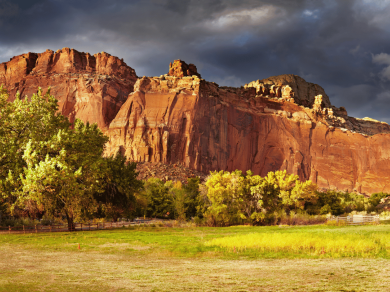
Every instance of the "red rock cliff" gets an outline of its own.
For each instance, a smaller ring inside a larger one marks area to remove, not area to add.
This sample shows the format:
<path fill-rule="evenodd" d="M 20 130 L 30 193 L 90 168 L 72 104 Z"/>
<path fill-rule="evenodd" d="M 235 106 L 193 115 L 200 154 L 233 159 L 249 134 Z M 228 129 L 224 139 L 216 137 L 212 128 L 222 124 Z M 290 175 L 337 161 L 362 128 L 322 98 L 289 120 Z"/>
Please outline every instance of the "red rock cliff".
<path fill-rule="evenodd" d="M 126 65 L 123 61 L 104 52 L 97 54 L 81 53 L 73 49 L 65 48 L 56 52 L 49 50 L 40 54 L 30 53 L 14 57 L 9 62 L 0 64 L 0 82 L 9 90 L 10 98 L 14 98 L 17 91 L 23 95 L 31 95 L 36 92 L 38 85 L 45 90 L 50 86 L 52 94 L 58 99 L 61 113 L 70 117 L 70 119 L 79 118 L 85 121 L 95 122 L 103 129 L 108 128 L 111 121 L 116 115 L 122 105 L 126 100 L 129 93 L 133 91 L 133 86 L 137 78 L 134 70 Z"/>
<path fill-rule="evenodd" d="M 194 65 L 177 60 L 170 66 L 169 74 L 158 77 L 137 78 L 135 72 L 122 61 L 105 53 L 90 55 L 65 48 L 56 52 L 48 51 L 41 54 L 30 53 L 12 58 L 9 62 L 0 64 L 0 83 L 5 84 L 13 97 L 17 90 L 26 96 L 36 92 L 38 86 L 45 88 L 52 86 L 52 92 L 59 100 L 61 112 L 73 119 L 77 117 L 85 121 L 95 122 L 111 137 L 106 150 L 107 155 L 120 152 L 132 160 L 181 164 L 189 168 L 206 173 L 211 170 L 252 170 L 255 174 L 266 175 L 268 171 L 283 169 L 296 174 L 303 180 L 310 179 L 321 187 L 369 193 L 382 191 L 390 193 L 390 125 L 367 118 L 359 119 L 349 117 L 345 109 L 332 106 L 323 88 L 294 75 L 281 75 L 251 82 L 240 88 L 224 87 L 201 79 Z"/>
<path fill-rule="evenodd" d="M 190 168 L 205 172 L 212 170 L 252 170 L 255 174 L 266 175 L 268 171 L 283 169 L 296 174 L 303 180 L 311 179 L 321 187 L 369 193 L 380 191 L 390 192 L 390 128 L 388 124 L 368 119 L 362 120 L 348 117 L 345 109 L 333 107 L 323 89 L 317 85 L 308 83 L 298 76 L 284 75 L 256 81 L 239 88 L 220 87 L 216 84 L 208 82 L 196 76 L 166 76 L 145 78 L 137 80 L 133 91 L 110 125 L 109 131 L 110 141 L 107 148 L 107 154 L 121 152 L 131 160 L 170 163 L 181 163 Z"/>

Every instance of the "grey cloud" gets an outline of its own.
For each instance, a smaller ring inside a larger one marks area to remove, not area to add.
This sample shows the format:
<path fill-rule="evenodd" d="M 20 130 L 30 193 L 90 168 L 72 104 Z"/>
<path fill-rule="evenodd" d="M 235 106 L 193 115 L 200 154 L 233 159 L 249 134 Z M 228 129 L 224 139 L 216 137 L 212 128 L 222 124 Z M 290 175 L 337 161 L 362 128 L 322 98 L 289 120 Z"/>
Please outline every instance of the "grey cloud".
<path fill-rule="evenodd" d="M 388 1 L 344 0 L 320 0 L 316 1 L 302 0 L 129 0 L 23 0 L 0 0 L 0 15 L 3 7 L 12 7 L 0 27 L 0 61 L 7 61 L 11 56 L 30 51 L 42 52 L 47 48 L 55 50 L 65 46 L 92 53 L 105 51 L 122 58 L 141 75 L 160 75 L 167 72 L 169 62 L 179 58 L 196 65 L 204 78 L 222 85 L 238 86 L 251 81 L 281 74 L 296 74 L 322 86 L 337 106 L 344 105 L 351 115 L 383 118 L 390 109 L 390 103 L 384 102 L 383 96 L 390 91 L 390 67 L 388 42 L 390 30 L 389 22 L 390 5 Z"/>
<path fill-rule="evenodd" d="M 1 0 L 0 3 L 0 16 L 3 17 L 11 17 L 17 14 L 18 12 L 18 6 L 10 2 L 3 0 Z"/>
<path fill-rule="evenodd" d="M 390 55 L 385 53 L 379 53 L 381 54 L 373 55 L 372 58 L 373 62 L 376 63 L 381 64 L 390 65 Z"/>
<path fill-rule="evenodd" d="M 387 81 L 390 80 L 390 55 L 385 53 L 379 53 L 381 54 L 373 55 L 372 57 L 373 63 L 379 64 L 382 65 L 387 65 L 379 74 L 379 75 L 382 79 L 383 80 Z"/>

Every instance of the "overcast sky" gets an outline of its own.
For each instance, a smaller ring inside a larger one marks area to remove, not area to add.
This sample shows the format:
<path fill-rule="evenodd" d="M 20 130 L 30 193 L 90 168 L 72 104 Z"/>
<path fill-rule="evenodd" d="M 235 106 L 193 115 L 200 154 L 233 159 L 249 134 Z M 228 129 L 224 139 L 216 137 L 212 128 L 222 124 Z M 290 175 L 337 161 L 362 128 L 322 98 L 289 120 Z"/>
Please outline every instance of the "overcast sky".
<path fill-rule="evenodd" d="M 282 74 L 298 74 L 307 81 L 321 85 L 330 97 L 332 103 L 337 106 L 345 106 L 350 116 L 361 117 L 367 116 L 390 123 L 390 0 L 185 0 L 0 0 L 0 62 L 8 61 L 10 57 L 28 52 L 42 52 L 48 49 L 56 50 L 67 46 L 80 51 L 94 53 L 104 51 L 121 58 L 141 76 L 156 76 L 167 73 L 170 62 L 177 58 L 196 65 L 203 78 L 221 85 L 240 86 L 254 80 Z"/>

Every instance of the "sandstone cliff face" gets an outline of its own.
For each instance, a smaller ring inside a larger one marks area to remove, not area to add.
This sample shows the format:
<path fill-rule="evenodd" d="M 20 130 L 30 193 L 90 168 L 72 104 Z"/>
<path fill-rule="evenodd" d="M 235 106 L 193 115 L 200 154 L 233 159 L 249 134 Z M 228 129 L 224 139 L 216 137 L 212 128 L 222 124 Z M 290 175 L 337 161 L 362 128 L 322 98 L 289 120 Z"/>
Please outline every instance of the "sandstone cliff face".
<path fill-rule="evenodd" d="M 322 95 L 322 103 L 327 107 L 331 107 L 330 101 L 323 88 L 316 84 L 306 82 L 304 79 L 295 75 L 290 74 L 286 75 L 282 75 L 278 76 L 270 77 L 266 79 L 254 81 L 249 83 L 244 86 L 247 87 L 252 87 L 256 88 L 256 93 L 259 95 L 269 97 L 282 97 L 290 101 L 293 101 L 299 104 L 306 106 L 312 106 L 315 100 L 315 96 Z"/>
<path fill-rule="evenodd" d="M 291 75 L 285 75 L 251 83 L 241 88 L 220 87 L 195 76 L 179 77 L 166 75 L 159 77 L 140 78 L 135 85 L 135 89 L 110 125 L 108 133 L 110 140 L 107 149 L 107 154 L 113 154 L 119 151 L 132 160 L 169 163 L 180 163 L 187 167 L 204 172 L 215 170 L 251 170 L 256 174 L 265 175 L 270 171 L 281 169 L 299 175 L 302 180 L 310 179 L 321 187 L 369 193 L 380 191 L 390 192 L 390 174 L 389 170 L 390 154 L 390 129 L 389 125 L 371 120 L 361 120 L 348 117 L 345 109 L 332 107 L 327 96 L 321 87 L 306 82 L 301 78 Z"/>
<path fill-rule="evenodd" d="M 302 180 L 311 179 L 320 187 L 369 193 L 384 191 L 390 193 L 390 125 L 367 118 L 361 119 L 349 117 L 345 109 L 332 106 L 326 93 L 320 86 L 309 83 L 296 75 L 281 75 L 251 82 L 240 88 L 220 87 L 214 83 L 202 80 L 194 65 L 188 65 L 178 59 L 171 65 L 168 74 L 157 77 L 137 78 L 135 72 L 122 61 L 105 53 L 90 55 L 65 48 L 57 52 L 47 51 L 41 54 L 27 54 L 16 57 L 6 63 L 0 64 L 0 83 L 4 84 L 13 96 L 18 90 L 24 95 L 31 95 L 40 86 L 44 88 L 52 86 L 52 94 L 58 98 L 61 112 L 73 119 L 77 117 L 85 121 L 96 122 L 110 138 L 106 151 L 106 156 L 120 152 L 129 159 L 154 165 L 167 164 L 178 165 L 206 173 L 213 170 L 251 170 L 256 174 L 265 175 L 270 171 L 282 169 L 298 175 Z M 152 172 L 145 163 L 146 170 Z"/>
<path fill-rule="evenodd" d="M 102 129 L 106 129 L 119 110 L 121 106 L 126 100 L 129 93 L 133 91 L 133 86 L 137 78 L 134 70 L 126 65 L 123 61 L 104 52 L 93 55 L 82 53 L 72 49 L 65 48 L 56 52 L 49 50 L 40 54 L 30 53 L 12 58 L 9 62 L 0 64 L 0 81 L 9 91 L 12 100 L 18 90 L 22 96 L 30 96 L 37 91 L 38 85 L 45 90 L 50 86 L 52 94 L 58 99 L 61 113 L 69 117 L 71 121 L 76 118 L 95 123 Z"/>

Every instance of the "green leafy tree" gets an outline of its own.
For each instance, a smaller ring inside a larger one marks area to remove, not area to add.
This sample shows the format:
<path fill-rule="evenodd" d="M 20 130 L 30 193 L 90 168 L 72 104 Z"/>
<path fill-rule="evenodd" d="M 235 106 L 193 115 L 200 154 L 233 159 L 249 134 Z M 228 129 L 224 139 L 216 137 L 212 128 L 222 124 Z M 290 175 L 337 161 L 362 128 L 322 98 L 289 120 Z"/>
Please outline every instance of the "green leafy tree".
<path fill-rule="evenodd" d="M 315 202 L 317 198 L 316 192 L 317 186 L 310 181 L 300 182 L 298 176 L 289 173 L 288 175 L 286 171 L 276 171 L 274 172 L 269 172 L 266 177 L 263 178 L 259 176 L 249 176 L 249 186 L 251 194 L 256 201 L 256 204 L 252 204 L 255 208 L 250 217 L 254 224 L 259 224 L 268 223 L 273 220 L 279 211 L 284 210 L 288 212 L 299 209 L 304 209 L 306 202 Z"/>
<path fill-rule="evenodd" d="M 390 194 L 381 192 L 380 193 L 376 193 L 372 194 L 368 200 L 373 209 L 375 209 L 381 202 L 381 200 L 390 196 Z"/>
<path fill-rule="evenodd" d="M 197 210 L 199 210 L 198 206 L 201 204 L 200 197 L 199 184 L 200 186 L 200 180 L 199 176 L 194 178 L 188 178 L 187 180 L 187 184 L 183 186 L 183 189 L 186 195 L 185 204 L 186 211 L 186 215 L 187 219 L 190 219 L 197 216 L 202 216 L 202 214 Z"/>
<path fill-rule="evenodd" d="M 206 193 L 209 203 L 204 214 L 204 216 L 208 219 L 208 223 L 213 226 L 225 226 L 242 221 L 242 220 L 247 218 L 242 211 L 242 206 L 244 202 L 243 197 L 244 178 L 241 171 L 237 170 L 233 172 L 223 171 L 215 172 L 211 172 L 205 183 L 205 187 L 207 188 L 207 193 Z"/>
<path fill-rule="evenodd" d="M 23 157 L 28 164 L 22 177 L 23 191 L 19 193 L 19 199 L 22 203 L 26 200 L 32 200 L 43 206 L 49 213 L 64 212 L 68 222 L 68 227 L 70 230 L 74 229 L 74 220 L 79 219 L 90 218 L 97 208 L 97 203 L 94 197 L 95 193 L 101 191 L 103 185 L 104 171 L 104 162 L 102 158 L 104 144 L 107 142 L 107 138 L 103 135 L 96 125 L 83 124 L 80 120 L 76 120 L 73 129 L 60 129 L 57 135 L 48 141 L 43 142 L 43 144 L 49 144 L 53 151 L 45 156 L 41 155 L 41 148 L 37 147 L 33 148 L 31 142 L 28 143 Z"/>
<path fill-rule="evenodd" d="M 338 194 L 341 198 L 341 204 L 344 213 L 348 213 L 352 211 L 369 211 L 370 207 L 369 199 L 367 198 L 363 195 L 353 193 L 343 192 L 339 192 Z"/>
<path fill-rule="evenodd" d="M 57 112 L 58 108 L 57 100 L 47 92 L 44 96 L 40 90 L 30 98 L 21 99 L 18 94 L 14 102 L 7 102 L 8 96 L 7 92 L 1 87 L 0 92 L 0 194 L 7 200 L 11 214 L 18 208 L 25 208 L 30 202 L 49 213 L 55 214 L 63 212 L 67 216 L 69 230 L 74 229 L 74 220 L 80 218 L 86 218 L 96 211 L 97 204 L 93 194 L 101 190 L 104 175 L 101 171 L 104 167 L 102 156 L 104 145 L 108 140 L 95 125 L 84 124 L 77 118 L 73 126 L 68 120 Z"/>
<path fill-rule="evenodd" d="M 138 173 L 136 170 L 136 162 L 131 162 L 127 163 L 126 158 L 118 154 L 117 156 L 104 158 L 104 176 L 102 182 L 104 186 L 104 192 L 96 192 L 94 195 L 100 206 L 99 210 L 104 213 L 105 216 L 112 218 L 115 222 L 120 217 L 124 217 L 131 218 L 136 212 L 138 194 L 143 186 L 143 182 L 137 179 Z"/>
<path fill-rule="evenodd" d="M 282 209 L 288 212 L 292 211 L 303 210 L 307 202 L 314 203 L 317 199 L 316 191 L 317 187 L 311 181 L 301 182 L 296 175 L 288 174 L 284 171 L 269 172 L 265 178 L 254 174 L 249 170 L 244 176 L 241 171 L 229 172 L 212 172 L 202 188 L 203 192 L 203 197 L 207 196 L 208 201 L 206 204 L 205 215 L 213 225 L 227 225 L 244 220 L 248 220 L 253 224 L 265 224 L 273 222 Z"/>
<path fill-rule="evenodd" d="M 1 85 L 0 90 L 0 194 L 3 198 L 8 208 L 8 212 L 14 214 L 18 212 L 19 206 L 15 205 L 18 195 L 18 191 L 21 191 L 23 187 L 21 177 L 24 173 L 24 168 L 28 166 L 23 156 L 28 143 L 30 142 L 31 147 L 40 147 L 43 156 L 52 152 L 51 148 L 41 143 L 47 141 L 57 134 L 58 129 L 68 128 L 70 125 L 66 118 L 56 112 L 58 107 L 57 102 L 54 97 L 50 96 L 49 92 L 43 96 L 40 90 L 29 99 L 21 99 L 19 94 L 16 95 L 16 99 L 12 102 L 8 102 L 9 96 L 5 88 Z M 34 206 L 34 202 L 29 204 L 26 202 L 25 206 Z"/>
<path fill-rule="evenodd" d="M 146 210 L 146 214 L 148 217 L 167 218 L 173 218 L 175 209 L 174 204 L 174 198 L 170 192 L 170 190 L 174 184 L 170 181 L 165 183 L 161 180 L 157 178 L 150 178 L 145 182 L 144 189 L 145 195 L 148 202 Z"/>
<path fill-rule="evenodd" d="M 186 219 L 187 206 L 186 205 L 187 199 L 187 195 L 180 181 L 174 183 L 170 189 L 169 192 L 171 195 L 173 199 L 174 209 L 174 217 L 180 221 L 185 221 Z"/>
<path fill-rule="evenodd" d="M 318 197 L 317 210 L 319 209 L 320 210 L 316 212 L 323 215 L 326 214 L 339 215 L 343 213 L 344 209 L 342 205 L 342 197 L 340 193 L 336 191 L 328 190 L 330 191 L 324 192 L 317 192 Z"/>

